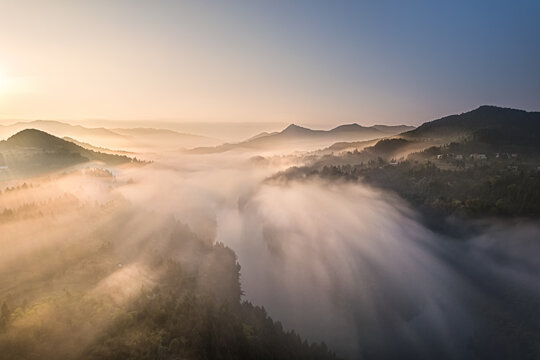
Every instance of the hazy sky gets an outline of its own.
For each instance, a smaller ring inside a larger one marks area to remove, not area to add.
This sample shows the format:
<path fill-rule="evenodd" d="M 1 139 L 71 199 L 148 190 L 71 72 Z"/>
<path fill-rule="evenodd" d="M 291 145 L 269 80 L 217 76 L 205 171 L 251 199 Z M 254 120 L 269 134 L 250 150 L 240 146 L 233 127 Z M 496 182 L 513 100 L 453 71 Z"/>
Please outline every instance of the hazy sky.
<path fill-rule="evenodd" d="M 485 103 L 540 111 L 540 0 L 390 1 L 189 1 L 138 1 L 130 0 L 54 1 L 0 0 L 0 119 L 149 119 L 191 121 L 230 121 L 293 122 L 304 124 L 373 123 L 418 123 L 451 113 L 463 112 Z"/>

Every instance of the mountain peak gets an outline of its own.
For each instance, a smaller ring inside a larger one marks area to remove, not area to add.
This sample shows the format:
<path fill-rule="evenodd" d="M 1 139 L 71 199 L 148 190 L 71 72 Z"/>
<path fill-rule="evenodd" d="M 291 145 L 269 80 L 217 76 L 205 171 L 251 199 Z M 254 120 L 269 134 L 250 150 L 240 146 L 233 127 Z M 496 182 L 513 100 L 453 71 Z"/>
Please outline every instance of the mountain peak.
<path fill-rule="evenodd" d="M 366 128 L 362 126 L 357 123 L 352 123 L 350 124 L 345 124 L 338 126 L 331 130 L 332 131 L 352 131 Z"/>
<path fill-rule="evenodd" d="M 48 148 L 52 146 L 63 146 L 66 142 L 63 140 L 46 132 L 36 129 L 32 128 L 28 128 L 20 131 L 7 139 L 6 142 L 15 145 L 29 147 L 35 147 Z"/>
<path fill-rule="evenodd" d="M 526 111 L 518 109 L 503 107 L 492 105 L 482 105 L 477 108 L 471 111 L 470 112 L 470 113 L 481 112 L 499 112 L 497 113 L 506 112 L 516 112 L 525 113 Z"/>
<path fill-rule="evenodd" d="M 536 132 L 540 131 L 539 126 L 540 113 L 488 105 L 483 105 L 471 111 L 465 112 L 460 114 L 448 116 L 425 123 L 416 129 L 407 133 L 410 136 L 433 138 L 439 138 L 460 137 L 467 136 L 479 130 L 492 129 L 506 129 L 505 131 L 511 129 L 522 132 L 525 129 L 530 132 Z"/>
<path fill-rule="evenodd" d="M 295 124 L 291 124 L 285 128 L 281 133 L 291 133 L 289 134 L 296 133 L 303 133 L 310 132 L 313 130 L 303 127 L 299 126 Z"/>
<path fill-rule="evenodd" d="M 49 139 L 54 138 L 58 138 L 41 130 L 40 130 L 32 128 L 28 128 L 20 131 L 8 138 L 7 141 L 11 141 L 23 139 L 30 139 L 45 138 Z"/>
<path fill-rule="evenodd" d="M 25 167 L 32 170 L 24 170 L 25 173 L 34 174 L 44 171 L 46 172 L 89 161 L 99 161 L 108 164 L 120 164 L 132 161 L 129 157 L 104 153 L 87 149 L 69 141 L 60 138 L 43 131 L 32 128 L 27 128 L 13 135 L 6 140 L 0 142 L 0 149 L 5 150 L 12 158 L 14 166 L 23 169 Z"/>
<path fill-rule="evenodd" d="M 503 108 L 498 106 L 492 105 L 481 105 L 475 110 L 486 109 L 501 109 Z"/>

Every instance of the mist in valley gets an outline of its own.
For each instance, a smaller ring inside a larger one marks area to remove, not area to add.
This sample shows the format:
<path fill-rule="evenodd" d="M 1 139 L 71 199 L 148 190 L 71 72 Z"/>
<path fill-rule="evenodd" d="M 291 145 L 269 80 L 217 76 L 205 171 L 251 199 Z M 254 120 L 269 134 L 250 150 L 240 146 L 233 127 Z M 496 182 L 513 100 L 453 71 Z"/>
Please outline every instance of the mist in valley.
<path fill-rule="evenodd" d="M 0 360 L 514 360 L 540 360 L 540 45 L 540 1 L 226 1 L 130 1 L 0 0 L 0 307 Z"/>
<path fill-rule="evenodd" d="M 152 162 L 142 166 L 105 166 L 99 163 L 86 163 L 59 173 L 3 183 L 0 206 L 2 242 L 0 257 L 0 299 L 9 307 L 10 325 L 0 336 L 3 345 L 14 347 L 32 343 L 30 354 L 46 354 L 47 358 L 70 358 L 88 356 L 88 348 L 117 325 L 117 310 L 138 301 L 150 289 L 170 281 L 170 260 L 177 261 L 194 282 L 191 286 L 232 302 L 243 293 L 242 299 L 264 307 L 272 318 L 311 341 L 323 341 L 340 356 L 348 358 L 479 358 L 483 357 L 502 358 L 513 352 L 524 334 L 537 331 L 540 320 L 533 310 L 540 305 L 538 246 L 538 224 L 525 222 L 483 222 L 481 231 L 459 240 L 428 230 L 417 213 L 398 196 L 363 184 L 319 179 L 276 181 L 271 175 L 305 162 L 304 156 L 273 152 L 230 151 L 221 154 L 191 155 L 178 151 L 139 153 L 138 155 Z M 228 285 L 235 281 L 225 269 L 235 266 L 239 263 L 241 290 Z M 223 261 L 210 250 L 213 246 L 234 251 Z M 490 349 L 489 343 L 502 336 L 507 337 L 505 345 Z M 518 319 L 520 328 L 505 325 Z"/>

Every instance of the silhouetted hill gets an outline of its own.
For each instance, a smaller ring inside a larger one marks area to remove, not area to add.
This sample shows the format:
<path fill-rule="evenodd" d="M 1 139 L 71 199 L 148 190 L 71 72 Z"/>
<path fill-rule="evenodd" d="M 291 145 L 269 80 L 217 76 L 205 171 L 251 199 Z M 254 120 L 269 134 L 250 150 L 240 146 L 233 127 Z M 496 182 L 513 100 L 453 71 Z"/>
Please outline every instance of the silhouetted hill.
<path fill-rule="evenodd" d="M 11 148 L 17 147 L 21 148 L 39 148 L 42 150 L 60 150 L 58 149 L 72 150 L 78 148 L 78 146 L 74 144 L 42 131 L 34 129 L 27 129 L 21 131 L 7 139 L 4 144 Z"/>
<path fill-rule="evenodd" d="M 404 137 L 419 138 L 453 138 L 466 137 L 472 135 L 476 132 L 486 130 L 503 133 L 510 133 L 523 138 L 533 137 L 538 138 L 540 135 L 540 112 L 529 112 L 521 110 L 491 106 L 481 106 L 478 108 L 468 112 L 457 115 L 451 115 L 425 123 L 416 129 L 402 134 Z"/>
<path fill-rule="evenodd" d="M 271 136 L 274 136 L 287 136 L 309 136 L 315 134 L 321 134 L 325 131 L 319 130 L 312 130 L 308 128 L 302 127 L 295 124 L 291 124 L 288 126 L 283 130 L 277 134 Z"/>
<path fill-rule="evenodd" d="M 235 149 L 246 149 L 269 150 L 275 149 L 298 150 L 312 150 L 316 148 L 325 147 L 337 142 L 348 141 L 363 141 L 375 139 L 397 134 L 412 127 L 402 126 L 384 126 L 378 125 L 370 127 L 365 127 L 355 123 L 338 126 L 330 130 L 315 130 L 293 124 L 290 125 L 280 132 L 268 134 L 260 134 L 245 141 L 234 144 L 227 143 L 216 147 L 202 147 L 193 149 L 189 152 L 199 154 L 223 152 Z"/>
<path fill-rule="evenodd" d="M 134 160 L 126 156 L 107 154 L 90 150 L 42 131 L 34 129 L 25 129 L 12 136 L 6 140 L 0 142 L 0 158 L 12 177 L 36 175 L 57 170 L 78 164 L 90 161 L 98 161 L 103 162 L 109 165 L 116 165 L 130 162 Z"/>
<path fill-rule="evenodd" d="M 428 222 L 445 231 L 449 230 L 440 218 L 449 215 L 463 218 L 497 216 L 538 218 L 540 211 L 540 113 L 490 106 L 482 106 L 477 109 L 458 115 L 449 116 L 426 123 L 415 130 L 390 138 L 370 142 L 358 143 L 338 143 L 316 154 L 311 154 L 304 168 L 293 167 L 286 172 L 273 177 L 279 181 L 317 176 L 334 179 L 360 180 L 370 184 L 395 191 L 430 216 Z"/>
<path fill-rule="evenodd" d="M 47 120 L 36 120 L 32 121 L 23 121 L 4 126 L 1 133 L 0 132 L 1 137 L 6 137 L 11 136 L 25 129 L 34 129 L 49 133 L 59 137 L 67 136 L 77 138 L 100 138 L 109 141 L 113 140 L 117 141 L 126 139 L 126 137 L 105 128 L 89 128 L 78 125 L 73 125 L 59 121 Z"/>

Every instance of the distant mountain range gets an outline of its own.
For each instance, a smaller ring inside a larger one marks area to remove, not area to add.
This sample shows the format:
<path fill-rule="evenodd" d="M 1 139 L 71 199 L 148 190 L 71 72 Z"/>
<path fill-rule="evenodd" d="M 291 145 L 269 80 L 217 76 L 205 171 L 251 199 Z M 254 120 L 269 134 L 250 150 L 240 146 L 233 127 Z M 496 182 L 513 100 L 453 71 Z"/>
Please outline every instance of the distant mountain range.
<path fill-rule="evenodd" d="M 194 148 L 188 153 L 199 154 L 218 153 L 236 149 L 264 151 L 281 150 L 319 150 L 320 155 L 345 152 L 370 148 L 370 154 L 374 156 L 379 153 L 388 157 L 397 157 L 432 146 L 439 146 L 453 142 L 466 144 L 468 152 L 481 151 L 509 151 L 523 153 L 540 150 L 540 113 L 492 106 L 482 106 L 474 110 L 427 122 L 416 128 L 409 126 L 392 126 L 378 125 L 367 127 L 356 124 L 341 125 L 330 130 L 315 130 L 293 124 L 279 132 L 259 134 L 242 142 Z M 24 129 L 0 144 L 0 167 L 8 166 L 11 170 L 22 174 L 43 172 L 89 161 L 98 160 L 110 164 L 115 164 L 131 161 L 129 152 L 107 149 L 118 144 L 145 144 L 163 149 L 163 143 L 169 149 L 180 149 L 192 139 L 197 144 L 208 139 L 200 136 L 179 133 L 169 130 L 146 128 L 120 129 L 88 128 L 53 121 L 36 121 L 0 127 L 0 135 L 12 132 L 21 127 L 36 125 L 42 129 Z M 382 139 L 406 139 L 406 142 L 394 141 L 375 146 Z M 96 138 L 100 147 L 81 140 L 87 138 Z M 40 130 L 47 127 L 56 137 Z"/>
<path fill-rule="evenodd" d="M 397 134 L 414 129 L 414 127 L 402 125 L 394 126 L 378 125 L 367 127 L 354 123 L 339 126 L 330 130 L 315 130 L 292 124 L 280 132 L 268 133 L 262 133 L 258 135 L 239 143 L 228 143 L 213 147 L 201 147 L 190 150 L 190 153 L 200 154 L 217 153 L 237 149 L 268 150 L 277 149 L 300 150 L 306 150 L 318 148 L 322 146 L 328 146 L 336 142 L 343 141 L 362 141 L 380 138 Z"/>
<path fill-rule="evenodd" d="M 482 149 L 497 149 L 501 151 L 535 149 L 540 149 L 540 112 L 529 112 L 521 110 L 484 105 L 476 109 L 460 114 L 452 115 L 424 123 L 417 128 L 396 135 L 388 136 L 387 139 L 394 139 L 399 138 L 409 140 L 405 142 L 392 142 L 399 145 L 394 155 L 402 154 L 409 151 L 417 151 L 430 146 L 437 146 L 454 142 L 467 143 L 471 148 Z M 317 152 L 322 154 L 338 153 L 357 150 L 361 150 L 374 145 L 382 139 L 368 141 L 338 142 Z"/>
<path fill-rule="evenodd" d="M 36 129 L 25 129 L 12 136 L 6 140 L 0 142 L 0 166 L 2 178 L 14 178 L 24 176 L 29 176 L 38 175 L 75 165 L 91 161 L 98 161 L 110 165 L 117 165 L 135 161 L 130 157 L 104 153 L 86 149 L 76 144 L 57 137 Z"/>
<path fill-rule="evenodd" d="M 40 130 L 61 138 L 68 137 L 76 141 L 88 143 L 98 146 L 107 148 L 111 147 L 126 148 L 133 150 L 137 148 L 152 147 L 164 147 L 172 149 L 187 148 L 195 146 L 203 146 L 220 144 L 219 140 L 197 135 L 181 133 L 174 131 L 165 129 L 143 128 L 116 128 L 112 129 L 102 128 L 90 128 L 78 125 L 73 125 L 57 121 L 39 120 L 25 122 L 20 122 L 10 125 L 0 125 L 0 139 L 4 139 L 22 130 L 30 128 Z"/>
<path fill-rule="evenodd" d="M 79 141 L 75 139 L 68 137 L 63 137 L 63 140 L 66 140 L 86 149 L 104 153 L 106 154 L 123 155 L 131 156 L 136 155 L 136 153 L 122 150 L 116 150 L 103 147 L 94 146 L 94 145 L 84 142 Z"/>

